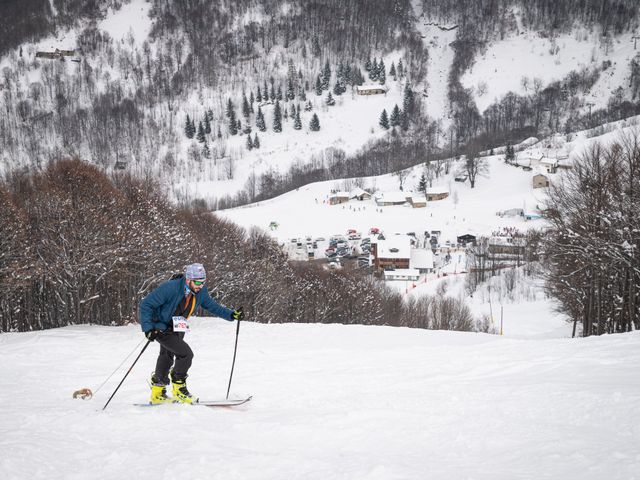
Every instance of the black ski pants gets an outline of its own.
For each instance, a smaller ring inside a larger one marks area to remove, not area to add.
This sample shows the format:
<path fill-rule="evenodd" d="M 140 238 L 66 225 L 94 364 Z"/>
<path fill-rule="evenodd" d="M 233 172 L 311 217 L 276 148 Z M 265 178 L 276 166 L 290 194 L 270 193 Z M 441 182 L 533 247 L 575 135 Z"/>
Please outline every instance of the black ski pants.
<path fill-rule="evenodd" d="M 160 350 L 156 365 L 155 373 L 157 380 L 165 384 L 169 384 L 169 371 L 173 365 L 173 380 L 185 380 L 187 377 L 187 373 L 192 363 L 194 355 L 190 347 L 184 340 L 185 332 L 163 332 L 155 339 L 160 345 Z"/>

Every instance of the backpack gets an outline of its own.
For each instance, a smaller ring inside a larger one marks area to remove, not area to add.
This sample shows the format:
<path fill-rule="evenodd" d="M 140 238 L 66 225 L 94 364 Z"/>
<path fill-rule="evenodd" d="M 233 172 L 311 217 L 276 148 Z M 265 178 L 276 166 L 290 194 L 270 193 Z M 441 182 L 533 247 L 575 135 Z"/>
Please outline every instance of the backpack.
<path fill-rule="evenodd" d="M 174 273 L 170 278 L 170 280 L 174 280 L 183 278 L 184 277 L 184 273 Z"/>

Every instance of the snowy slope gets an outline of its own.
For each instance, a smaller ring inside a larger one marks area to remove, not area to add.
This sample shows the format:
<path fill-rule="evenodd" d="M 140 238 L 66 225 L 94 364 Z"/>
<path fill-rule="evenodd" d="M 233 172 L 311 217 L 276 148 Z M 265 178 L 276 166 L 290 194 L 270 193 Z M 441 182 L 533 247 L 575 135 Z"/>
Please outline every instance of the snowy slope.
<path fill-rule="evenodd" d="M 611 61 L 612 65 L 602 73 L 601 77 L 585 96 L 587 102 L 592 103 L 593 108 L 604 108 L 615 89 L 628 83 L 630 73 L 629 64 L 635 53 L 631 33 L 615 36 L 610 44 L 603 43 L 598 33 L 578 29 L 572 33 L 559 35 L 553 38 L 547 38 L 534 31 L 524 30 L 513 34 L 500 41 L 493 42 L 476 60 L 475 64 L 461 78 L 463 86 L 474 89 L 474 97 L 480 113 L 507 93 L 512 92 L 521 95 L 533 94 L 534 79 L 539 79 L 542 90 L 551 82 L 563 79 L 571 72 L 586 67 L 600 66 L 603 61 Z M 528 82 L 523 86 L 524 78 Z"/>
<path fill-rule="evenodd" d="M 96 388 L 141 339 L 138 327 L 71 327 L 40 332 L 0 335 L 0 363 L 10 366 L 1 377 L 0 474 L 5 479 L 190 479 L 377 479 L 456 479 L 497 480 L 554 478 L 588 480 L 637 478 L 640 460 L 637 446 L 640 440 L 640 384 L 636 366 L 640 360 L 640 335 L 636 333 L 585 339 L 519 340 L 481 334 L 411 330 L 402 328 L 329 325 L 268 325 L 243 323 L 231 395 L 254 394 L 252 403 L 236 409 L 170 406 L 147 409 L 130 405 L 148 398 L 147 376 L 154 366 L 157 344 L 151 345 L 105 412 L 100 410 L 134 357 L 89 401 L 73 400 L 70 393 L 82 387 Z M 225 396 L 233 347 L 235 326 L 219 319 L 196 320 L 190 339 L 196 355 L 190 378 L 190 390 L 208 398 Z"/>

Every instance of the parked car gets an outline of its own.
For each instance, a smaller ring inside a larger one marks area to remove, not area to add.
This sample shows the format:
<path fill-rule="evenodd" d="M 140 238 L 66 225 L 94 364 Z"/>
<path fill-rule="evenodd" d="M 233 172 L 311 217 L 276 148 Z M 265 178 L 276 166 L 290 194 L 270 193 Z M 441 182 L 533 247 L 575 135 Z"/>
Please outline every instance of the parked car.
<path fill-rule="evenodd" d="M 372 227 L 371 229 L 370 227 L 369 233 L 373 235 L 376 235 L 380 233 L 380 229 L 376 227 Z"/>

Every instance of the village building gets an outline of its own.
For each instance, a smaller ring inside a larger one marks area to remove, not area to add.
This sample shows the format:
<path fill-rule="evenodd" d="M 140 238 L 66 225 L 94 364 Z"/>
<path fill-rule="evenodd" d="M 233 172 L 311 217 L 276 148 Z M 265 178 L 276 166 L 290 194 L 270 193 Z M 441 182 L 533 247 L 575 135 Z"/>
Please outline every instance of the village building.
<path fill-rule="evenodd" d="M 409 198 L 409 202 L 413 207 L 414 208 L 421 208 L 426 207 L 427 201 L 426 197 L 423 195 L 414 195 L 410 197 Z"/>
<path fill-rule="evenodd" d="M 470 243 L 474 245 L 476 244 L 476 236 L 475 236 L 471 234 L 463 234 L 465 235 L 458 236 L 457 239 L 457 243 L 463 246 L 465 246 Z"/>
<path fill-rule="evenodd" d="M 418 248 L 414 248 L 410 250 L 410 269 L 416 269 L 421 274 L 432 273 L 434 270 L 434 256 L 432 250 L 428 249 Z"/>
<path fill-rule="evenodd" d="M 405 193 L 398 191 L 393 192 L 381 192 L 377 193 L 375 197 L 375 201 L 378 206 L 384 206 L 403 205 L 407 203 L 407 197 Z"/>
<path fill-rule="evenodd" d="M 416 269 L 397 269 L 393 270 L 387 270 L 383 272 L 383 276 L 384 280 L 389 281 L 418 281 L 420 277 L 420 272 Z"/>
<path fill-rule="evenodd" d="M 411 248 L 411 244 L 409 236 L 405 235 L 393 235 L 383 240 L 379 238 L 371 241 L 371 254 L 373 258 L 373 264 L 376 269 L 406 269 L 410 268 Z"/>
<path fill-rule="evenodd" d="M 548 177 L 545 175 L 541 174 L 537 174 L 533 176 L 532 184 L 534 189 L 539 188 L 545 188 L 550 186 L 550 182 Z"/>
<path fill-rule="evenodd" d="M 65 56 L 75 56 L 76 53 L 75 50 L 65 50 L 55 49 L 55 51 L 51 52 L 40 51 L 36 52 L 36 58 L 57 59 L 61 59 L 63 60 Z"/>
<path fill-rule="evenodd" d="M 348 192 L 335 192 L 330 195 L 328 201 L 330 205 L 335 205 L 348 202 L 350 197 Z"/>
<path fill-rule="evenodd" d="M 445 199 L 449 196 L 449 191 L 447 187 L 441 186 L 437 187 L 426 188 L 426 195 L 427 201 L 437 201 Z"/>
<path fill-rule="evenodd" d="M 558 161 L 554 159 L 543 157 L 540 161 L 540 167 L 547 173 L 556 173 L 558 166 Z"/>
<path fill-rule="evenodd" d="M 350 199 L 355 199 L 361 201 L 367 200 L 371 199 L 371 194 L 368 192 L 360 188 L 354 188 L 349 194 Z"/>
<path fill-rule="evenodd" d="M 364 85 L 360 86 L 356 86 L 356 90 L 358 95 L 367 95 L 386 94 L 388 89 L 382 85 Z"/>

